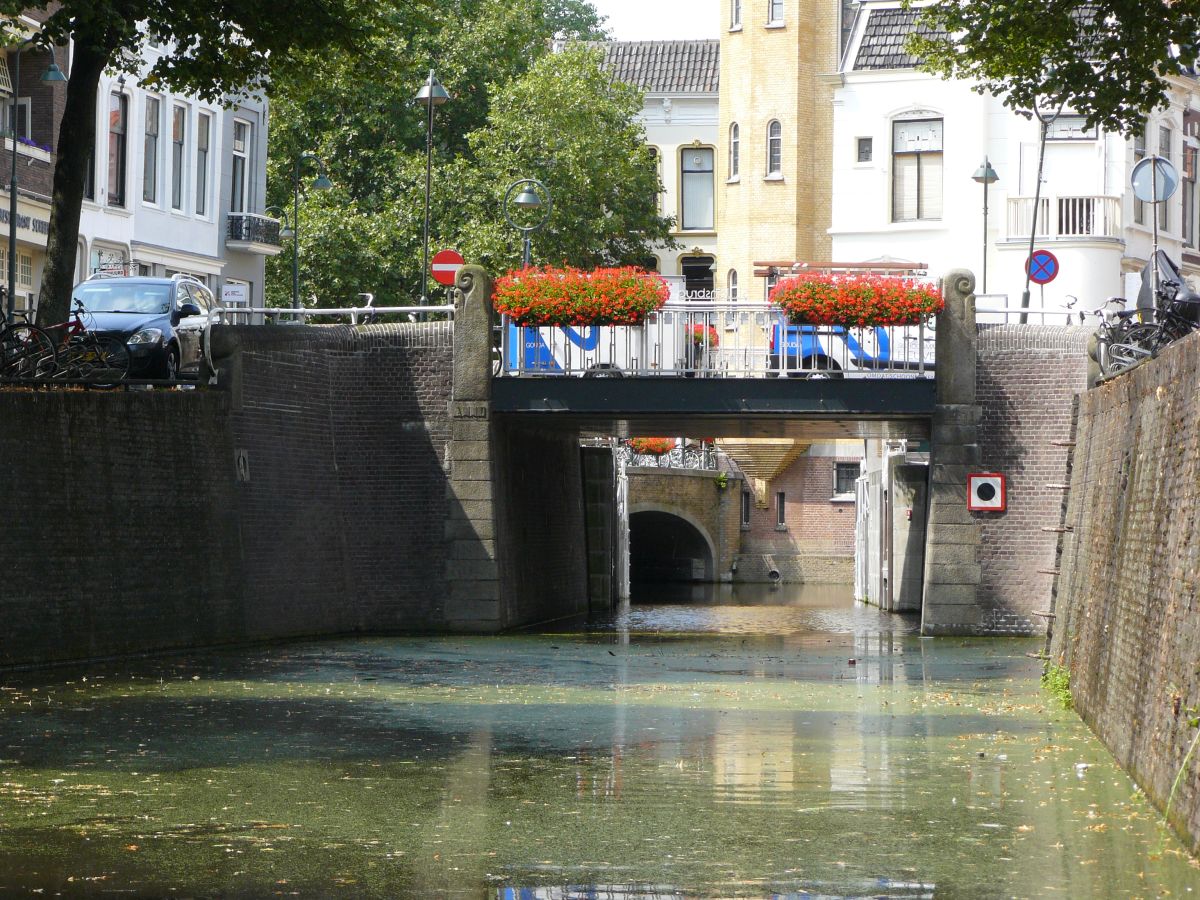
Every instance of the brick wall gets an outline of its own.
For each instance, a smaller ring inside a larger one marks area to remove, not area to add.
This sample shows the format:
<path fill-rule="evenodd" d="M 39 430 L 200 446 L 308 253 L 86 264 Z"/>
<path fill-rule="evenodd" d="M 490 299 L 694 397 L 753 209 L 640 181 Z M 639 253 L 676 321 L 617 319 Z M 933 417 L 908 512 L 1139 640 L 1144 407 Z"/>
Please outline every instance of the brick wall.
<path fill-rule="evenodd" d="M 853 501 L 834 500 L 835 464 L 839 462 L 859 463 L 859 457 L 805 456 L 800 457 L 769 483 L 766 508 L 751 506 L 750 527 L 743 530 L 737 580 L 766 581 L 766 570 L 761 558 L 763 554 L 772 554 L 784 581 L 809 581 L 819 583 L 851 583 L 853 579 L 854 536 L 856 505 Z M 786 529 L 777 529 L 777 495 L 784 491 Z"/>
<path fill-rule="evenodd" d="M 1003 473 L 1007 480 L 1007 512 L 971 514 L 983 530 L 978 555 L 982 578 L 977 597 L 982 609 L 982 631 L 989 633 L 1042 633 L 1047 621 L 1031 614 L 1048 609 L 1053 576 L 1040 571 L 1054 569 L 1057 534 L 1041 529 L 1057 527 L 1063 500 L 1067 474 L 1067 446 L 1071 433 L 1073 396 L 1086 388 L 1088 329 L 1076 326 L 980 326 L 976 375 L 977 399 L 983 413 L 980 428 L 981 470 Z"/>
<path fill-rule="evenodd" d="M 626 469 L 629 480 L 629 509 L 631 514 L 646 511 L 657 511 L 682 516 L 701 527 L 714 548 L 713 581 L 727 581 L 740 545 L 740 500 L 743 480 L 727 472 L 727 485 L 723 490 L 716 486 L 716 471 L 641 467 L 630 467 Z"/>
<path fill-rule="evenodd" d="M 1078 711 L 1158 807 L 1162 810 L 1196 729 L 1187 724 L 1200 703 L 1200 545 L 1195 528 L 1200 511 L 1200 399 L 1194 387 L 1200 380 L 1200 337 L 1193 335 L 1139 368 L 1080 396 L 1066 523 L 1072 530 L 1063 535 L 1051 649 L 1052 660 L 1070 669 L 1072 694 Z M 1169 818 L 1195 852 L 1200 849 L 1200 758 L 1194 757 L 1180 781 Z"/>

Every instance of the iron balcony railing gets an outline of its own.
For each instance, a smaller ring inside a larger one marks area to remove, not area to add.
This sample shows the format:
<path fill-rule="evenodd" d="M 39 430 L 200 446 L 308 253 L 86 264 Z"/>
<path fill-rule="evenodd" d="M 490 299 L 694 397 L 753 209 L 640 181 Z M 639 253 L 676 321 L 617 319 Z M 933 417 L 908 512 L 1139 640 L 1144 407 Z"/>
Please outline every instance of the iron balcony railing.
<path fill-rule="evenodd" d="M 717 452 L 707 444 L 702 448 L 686 448 L 676 447 L 664 454 L 639 454 L 627 443 L 623 443 L 616 448 L 617 459 L 625 467 L 650 467 L 687 469 L 712 471 L 718 468 Z"/>
<path fill-rule="evenodd" d="M 1078 195 L 1074 196 L 1040 197 L 1037 206 L 1037 236 L 1044 239 L 1070 239 L 1093 238 L 1118 239 L 1121 234 L 1121 202 L 1119 197 Z M 1028 239 L 1033 225 L 1034 197 L 1012 197 L 1007 202 L 1007 235 L 1009 239 Z"/>
<path fill-rule="evenodd" d="M 504 320 L 501 326 L 501 375 L 610 377 L 637 376 L 728 377 L 932 377 L 934 364 L 934 331 L 932 323 L 907 326 L 852 328 L 790 324 L 778 309 L 762 302 L 710 303 L 673 300 L 638 326 L 521 327 Z"/>
<path fill-rule="evenodd" d="M 248 213 L 232 213 L 228 213 L 226 239 L 230 242 L 257 243 L 272 246 L 280 246 L 280 221 L 263 215 Z"/>

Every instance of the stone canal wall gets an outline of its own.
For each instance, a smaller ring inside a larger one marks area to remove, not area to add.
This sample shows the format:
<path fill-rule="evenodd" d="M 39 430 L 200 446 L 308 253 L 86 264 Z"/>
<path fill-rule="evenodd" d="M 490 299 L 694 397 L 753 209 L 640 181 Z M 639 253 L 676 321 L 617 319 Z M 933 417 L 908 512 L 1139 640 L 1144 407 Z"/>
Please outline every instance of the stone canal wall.
<path fill-rule="evenodd" d="M 1196 528 L 1200 513 L 1200 339 L 1195 334 L 1131 372 L 1081 395 L 1064 532 L 1051 647 L 1051 663 L 1067 667 L 1076 709 L 1162 810 L 1198 729 L 1191 724 L 1200 713 L 1200 542 Z M 1183 774 L 1170 811 L 1170 821 L 1195 850 L 1200 850 L 1200 755 L 1196 753 Z"/>
<path fill-rule="evenodd" d="M 446 411 L 450 387 L 450 323 L 360 328 L 228 329 L 213 341 L 227 391 L 0 392 L 0 521 L 4 555 L 0 610 L 6 624 L 0 665 L 48 662 L 259 639 L 358 631 L 435 630 L 443 627 L 446 491 L 443 461 L 449 431 Z"/>

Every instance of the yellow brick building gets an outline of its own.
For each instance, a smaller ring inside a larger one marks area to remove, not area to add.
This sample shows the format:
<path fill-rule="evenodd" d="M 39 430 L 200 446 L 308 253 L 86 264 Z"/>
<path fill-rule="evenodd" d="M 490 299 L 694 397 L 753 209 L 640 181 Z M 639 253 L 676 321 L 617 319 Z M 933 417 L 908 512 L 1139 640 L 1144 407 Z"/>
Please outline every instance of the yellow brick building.
<path fill-rule="evenodd" d="M 753 276 L 755 261 L 829 260 L 831 211 L 832 95 L 837 83 L 844 19 L 853 14 L 848 0 L 721 0 L 719 143 L 717 170 L 717 285 L 742 300 L 763 300 L 767 279 Z"/>

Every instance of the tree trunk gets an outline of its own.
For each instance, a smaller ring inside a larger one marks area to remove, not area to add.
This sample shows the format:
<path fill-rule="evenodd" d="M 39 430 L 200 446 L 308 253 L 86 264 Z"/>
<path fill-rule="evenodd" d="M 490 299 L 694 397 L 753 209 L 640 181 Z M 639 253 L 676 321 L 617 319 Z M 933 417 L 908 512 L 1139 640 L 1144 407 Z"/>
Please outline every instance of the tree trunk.
<path fill-rule="evenodd" d="M 99 80 L 108 59 L 102 51 L 77 41 L 67 86 L 66 101 L 60 127 L 49 221 L 46 264 L 44 268 L 36 321 L 43 326 L 62 322 L 68 317 L 77 256 L 80 216 L 87 168 L 95 141 L 96 123 L 96 97 Z"/>

